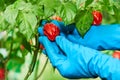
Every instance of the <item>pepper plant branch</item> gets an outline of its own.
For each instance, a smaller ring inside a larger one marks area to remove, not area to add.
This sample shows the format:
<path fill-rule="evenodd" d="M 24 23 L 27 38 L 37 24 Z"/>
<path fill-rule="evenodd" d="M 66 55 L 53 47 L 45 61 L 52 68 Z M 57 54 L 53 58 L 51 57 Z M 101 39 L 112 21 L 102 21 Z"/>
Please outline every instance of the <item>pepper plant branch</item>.
<path fill-rule="evenodd" d="M 41 54 L 38 54 L 37 62 L 36 63 L 35 67 L 34 80 L 36 79 L 39 69 L 39 67 L 40 59 L 39 61 Z"/>
<path fill-rule="evenodd" d="M 13 48 L 13 44 L 14 40 L 13 42 L 13 36 L 14 32 L 13 31 L 11 38 L 10 50 L 7 57 L 3 60 L 4 65 L 5 69 L 5 80 L 7 77 L 8 73 L 6 65 L 10 58 L 11 53 L 12 53 Z"/>
<path fill-rule="evenodd" d="M 33 51 L 33 57 L 30 65 L 29 68 L 27 75 L 26 75 L 24 80 L 27 80 L 29 76 L 30 76 L 34 69 L 36 63 L 39 50 L 39 44 L 38 39 L 39 35 L 38 34 L 37 29 L 40 23 L 41 19 L 39 20 L 38 21 L 38 22 L 35 28 L 37 28 L 34 30 L 36 30 L 34 34 L 35 38 L 35 46 L 32 46 L 36 49 Z"/>
<path fill-rule="evenodd" d="M 39 49 L 38 40 L 38 35 L 36 33 L 35 38 L 36 45 L 34 46 L 38 47 L 34 50 L 33 58 L 30 65 L 27 75 L 25 76 L 25 80 L 27 80 L 29 76 L 30 76 L 34 69 L 37 58 Z"/>
<path fill-rule="evenodd" d="M 13 47 L 13 36 L 14 32 L 13 31 L 11 38 L 11 40 L 10 49 L 7 57 L 5 58 L 4 63 L 5 64 L 9 61 L 11 53 L 12 53 Z"/>
<path fill-rule="evenodd" d="M 35 80 L 38 80 L 40 78 L 44 71 L 46 67 L 48 62 L 48 58 L 47 58 L 41 70 L 41 71 Z"/>

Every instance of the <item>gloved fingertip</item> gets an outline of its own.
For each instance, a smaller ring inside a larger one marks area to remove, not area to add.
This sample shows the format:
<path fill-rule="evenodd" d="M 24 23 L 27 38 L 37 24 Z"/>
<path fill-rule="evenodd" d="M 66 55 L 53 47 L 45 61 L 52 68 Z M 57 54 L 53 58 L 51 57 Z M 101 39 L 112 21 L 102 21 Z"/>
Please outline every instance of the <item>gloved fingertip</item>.
<path fill-rule="evenodd" d="M 62 29 L 66 26 L 64 26 L 64 22 L 61 22 L 56 20 L 52 20 L 51 23 L 52 23 L 59 27 L 59 28 L 62 32 L 64 29 Z"/>
<path fill-rule="evenodd" d="M 75 40 L 74 35 L 69 35 L 66 37 L 70 40 L 74 40 L 73 41 Z"/>
<path fill-rule="evenodd" d="M 39 26 L 38 31 L 41 36 L 44 35 L 43 28 L 44 27 L 40 27 Z"/>
<path fill-rule="evenodd" d="M 79 35 L 78 31 L 76 30 L 78 29 L 74 29 L 73 34 L 75 35 Z"/>
<path fill-rule="evenodd" d="M 40 36 L 38 39 L 38 40 L 40 43 L 41 45 L 43 42 L 43 36 Z"/>
<path fill-rule="evenodd" d="M 41 25 L 44 26 L 47 22 L 47 20 L 42 20 Z"/>
<path fill-rule="evenodd" d="M 77 37 L 77 35 L 75 36 L 75 35 L 68 35 L 67 38 L 70 41 L 74 43 L 80 44 L 79 43 L 82 43 L 82 44 L 84 43 L 83 40 L 81 37 Z M 77 37 L 77 38 L 76 37 Z"/>
<path fill-rule="evenodd" d="M 73 50 L 70 48 L 73 48 L 74 44 L 68 40 L 63 36 L 57 36 L 56 39 L 56 43 L 60 48 L 63 52 L 64 51 L 65 54 L 68 55 L 69 55 L 68 50 L 71 51 Z"/>
<path fill-rule="evenodd" d="M 65 34 L 61 32 L 60 35 L 61 36 L 65 36 Z"/>
<path fill-rule="evenodd" d="M 60 28 L 60 25 L 58 21 L 57 20 L 53 20 L 50 22 L 54 24 Z"/>
<path fill-rule="evenodd" d="M 38 40 L 39 40 L 39 41 L 42 45 L 46 43 L 44 42 L 49 42 L 48 38 L 45 36 L 40 36 Z"/>
<path fill-rule="evenodd" d="M 56 43 L 60 46 L 62 47 L 63 45 L 66 46 L 73 46 L 73 43 L 64 36 L 57 36 L 56 39 Z"/>
<path fill-rule="evenodd" d="M 56 38 L 56 42 L 57 44 L 61 43 L 61 39 L 62 41 L 64 37 L 62 36 L 57 36 Z"/>

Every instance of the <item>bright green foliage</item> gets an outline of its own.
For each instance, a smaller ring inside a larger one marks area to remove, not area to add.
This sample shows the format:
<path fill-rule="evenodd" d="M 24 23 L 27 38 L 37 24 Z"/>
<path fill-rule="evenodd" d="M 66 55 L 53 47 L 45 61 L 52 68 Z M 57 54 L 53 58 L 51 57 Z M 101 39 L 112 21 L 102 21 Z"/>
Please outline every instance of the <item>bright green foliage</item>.
<path fill-rule="evenodd" d="M 78 31 L 79 33 L 80 31 L 80 34 L 83 38 L 86 33 L 90 28 L 93 20 L 93 16 L 92 16 L 90 11 L 84 10 L 82 10 L 78 12 L 75 18 L 76 26 L 76 27 Z"/>
<path fill-rule="evenodd" d="M 44 6 L 43 7 L 44 13 L 44 18 L 46 19 L 55 14 L 55 9 L 60 5 L 60 1 L 58 0 L 42 0 L 40 1 L 40 5 Z"/>
<path fill-rule="evenodd" d="M 0 39 L 0 48 L 4 48 L 7 50 L 8 54 L 8 56 L 4 59 L 1 54 L 0 57 L 1 60 L 7 61 L 3 63 L 6 64 L 6 68 L 10 70 L 15 69 L 19 69 L 20 70 L 21 65 L 24 64 L 25 58 L 26 55 L 30 53 L 33 57 L 32 62 L 31 64 L 32 68 L 30 66 L 30 71 L 31 73 L 34 69 L 34 66 L 37 60 L 37 55 L 41 55 L 37 53 L 42 51 L 40 50 L 39 49 L 38 34 L 37 30 L 40 25 L 42 20 L 46 20 L 50 21 L 52 16 L 56 15 L 61 17 L 63 22 L 67 25 L 74 23 L 76 27 L 76 28 L 82 37 L 84 38 L 85 34 L 88 32 L 92 25 L 93 18 L 92 13 L 93 10 L 98 10 L 102 12 L 103 18 L 102 24 L 107 24 L 120 23 L 120 19 L 119 21 L 120 15 L 120 1 L 118 0 L 0 0 L 0 32 L 2 31 L 6 31 L 6 34 L 3 39 Z M 20 48 L 20 45 L 23 44 L 25 48 L 26 49 L 22 51 Z M 28 43 L 31 39 L 34 43 L 32 44 Z M 12 64 L 14 65 L 9 65 Z"/>
<path fill-rule="evenodd" d="M 66 24 L 70 24 L 74 22 L 75 14 L 76 16 L 77 9 L 76 5 L 71 2 L 64 2 L 66 3 L 62 3 L 56 10 L 56 11 L 61 18 L 62 18 L 65 23 Z"/>
<path fill-rule="evenodd" d="M 13 7 L 15 6 L 11 5 L 9 6 L 8 6 L 4 12 L 4 17 L 6 21 L 10 24 L 13 24 L 14 25 L 18 14 L 18 10 Z"/>
<path fill-rule="evenodd" d="M 119 16 L 120 18 L 120 9 L 115 5 L 113 5 L 114 17 L 116 18 L 116 22 L 119 23 L 120 23 Z"/>
<path fill-rule="evenodd" d="M 85 3 L 85 7 L 89 6 L 94 0 L 86 0 Z"/>
<path fill-rule="evenodd" d="M 100 1 L 88 0 L 84 1 L 84 2 L 80 0 L 73 0 L 69 1 L 63 0 L 19 0 L 15 1 L 13 0 L 10 2 L 6 0 L 1 0 L 1 4 L 0 5 L 2 6 L 0 10 L 2 11 L 0 14 L 1 21 L 0 22 L 0 26 L 4 26 L 6 27 L 1 27 L 0 30 L 2 30 L 6 29 L 10 30 L 14 28 L 18 28 L 26 37 L 28 41 L 32 36 L 36 30 L 35 29 L 40 25 L 40 21 L 43 19 L 51 20 L 50 19 L 50 17 L 54 15 L 56 15 L 60 16 L 65 23 L 67 25 L 73 23 L 78 24 L 81 23 L 82 20 L 83 22 L 84 23 L 80 25 L 83 25 L 86 27 L 83 27 L 84 31 L 82 29 L 78 29 L 81 28 L 77 25 L 76 26 L 79 32 L 83 37 L 87 31 L 88 31 L 91 25 L 91 21 L 89 20 L 93 20 L 91 16 L 90 18 L 90 12 L 86 13 L 86 19 L 81 16 L 76 16 L 80 13 L 77 13 L 82 10 L 86 10 L 90 11 L 98 9 L 103 13 L 103 17 L 105 15 L 103 22 L 104 24 L 110 18 L 109 22 L 107 23 L 115 23 L 115 22 L 119 23 L 118 18 L 120 15 L 118 14 L 119 12 L 120 7 L 115 7 L 118 6 L 117 2 L 116 0 L 114 4 L 114 1 L 110 0 L 98 0 Z M 77 21 L 75 21 L 75 16 L 79 17 Z M 84 6 L 82 7 L 81 8 L 81 3 Z M 87 25 L 85 25 L 83 24 L 87 23 L 89 24 Z M 89 19 L 87 19 L 87 16 L 89 16 Z M 10 24 L 6 26 L 5 24 Z M 84 12 L 83 15 L 85 14 Z M 8 6 L 5 6 L 6 5 Z"/>
<path fill-rule="evenodd" d="M 7 69 L 10 70 L 12 69 L 16 71 L 16 72 L 20 72 L 20 68 L 24 62 L 24 59 L 17 56 L 11 56 L 11 59 L 8 61 L 7 66 L 8 66 Z"/>

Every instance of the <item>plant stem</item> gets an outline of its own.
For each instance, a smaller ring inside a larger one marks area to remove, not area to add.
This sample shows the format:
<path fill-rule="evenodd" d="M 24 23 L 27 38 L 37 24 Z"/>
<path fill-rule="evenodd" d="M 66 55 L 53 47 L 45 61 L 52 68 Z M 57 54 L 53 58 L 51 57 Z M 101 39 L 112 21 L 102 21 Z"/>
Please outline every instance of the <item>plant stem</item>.
<path fill-rule="evenodd" d="M 44 65 L 43 64 L 43 68 L 42 68 L 40 73 L 35 80 L 39 79 L 43 73 L 46 67 L 48 62 L 48 58 L 47 58 Z"/>
<path fill-rule="evenodd" d="M 14 43 L 13 38 L 13 33 L 14 33 L 13 31 L 11 38 L 10 50 L 7 57 L 5 58 L 3 62 L 5 69 L 5 79 L 7 79 L 8 72 L 7 69 L 6 65 L 10 58 L 11 52 L 12 54 L 13 46 L 13 41 Z"/>
<path fill-rule="evenodd" d="M 31 62 L 30 67 L 26 76 L 25 75 L 25 80 L 27 80 L 29 76 L 30 76 L 34 69 L 37 58 L 39 49 L 38 40 L 38 35 L 35 35 L 36 45 L 37 48 L 34 50 L 34 53 L 33 58 Z"/>
<path fill-rule="evenodd" d="M 39 58 L 36 63 L 35 69 L 34 73 L 35 71 L 33 80 L 35 80 L 35 79 L 37 76 L 39 65 Z"/>
<path fill-rule="evenodd" d="M 9 61 L 11 53 L 12 53 L 13 47 L 13 32 L 11 38 L 10 50 L 7 57 L 5 58 L 4 63 L 5 64 Z"/>
<path fill-rule="evenodd" d="M 41 54 L 39 54 L 38 57 L 37 62 L 35 67 L 35 71 L 34 78 L 33 80 L 35 80 L 37 76 L 39 70 L 37 69 L 39 69 L 40 59 L 39 61 Z M 41 51 L 41 50 L 40 49 L 40 51 Z"/>

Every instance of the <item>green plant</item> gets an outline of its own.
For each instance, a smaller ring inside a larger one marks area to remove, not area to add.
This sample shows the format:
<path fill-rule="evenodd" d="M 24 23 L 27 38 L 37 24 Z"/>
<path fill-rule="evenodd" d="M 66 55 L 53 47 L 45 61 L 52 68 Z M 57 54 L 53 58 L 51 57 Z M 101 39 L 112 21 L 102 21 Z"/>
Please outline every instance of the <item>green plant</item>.
<path fill-rule="evenodd" d="M 39 61 L 38 56 L 40 56 L 42 52 L 41 53 L 41 49 L 39 49 L 39 44 L 38 39 L 39 35 L 37 30 L 39 26 L 43 25 L 41 24 L 42 20 L 47 20 L 49 21 L 53 19 L 51 17 L 55 15 L 59 16 L 65 24 L 66 25 L 70 24 L 75 23 L 76 27 L 76 28 L 82 37 L 84 38 L 84 36 L 91 27 L 93 20 L 92 11 L 97 10 L 98 10 L 102 13 L 103 17 L 102 23 L 100 24 L 107 24 L 120 23 L 119 16 L 120 18 L 120 2 L 117 0 L 1 0 L 0 3 L 0 32 L 5 31 L 6 33 L 7 34 L 3 37 L 5 38 L 0 39 L 0 48 L 4 48 L 6 49 L 8 53 L 6 57 L 0 57 L 0 58 L 5 66 L 5 70 L 9 73 L 9 71 L 14 69 L 15 70 L 18 72 L 19 72 L 21 67 L 24 63 L 25 61 L 25 57 L 29 54 L 33 55 L 32 56 L 32 60 L 30 66 L 28 66 L 29 69 L 25 79 L 29 79 L 28 78 L 34 70 L 35 66 L 37 61 Z M 23 50 L 20 49 L 20 46 L 22 43 L 25 49 Z M 30 39 L 33 43 L 32 45 L 29 41 L 30 41 Z"/>

